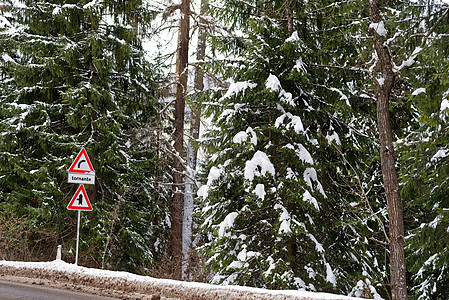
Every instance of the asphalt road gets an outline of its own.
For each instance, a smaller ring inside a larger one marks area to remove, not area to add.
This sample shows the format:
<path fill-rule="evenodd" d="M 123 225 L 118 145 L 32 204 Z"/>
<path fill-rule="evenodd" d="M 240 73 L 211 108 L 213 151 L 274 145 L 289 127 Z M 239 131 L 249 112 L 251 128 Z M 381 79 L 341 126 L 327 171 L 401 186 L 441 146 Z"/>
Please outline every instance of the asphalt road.
<path fill-rule="evenodd" d="M 117 300 L 117 298 L 102 297 L 88 294 L 46 287 L 41 286 L 31 285 L 0 280 L 0 299 L 3 300 Z"/>

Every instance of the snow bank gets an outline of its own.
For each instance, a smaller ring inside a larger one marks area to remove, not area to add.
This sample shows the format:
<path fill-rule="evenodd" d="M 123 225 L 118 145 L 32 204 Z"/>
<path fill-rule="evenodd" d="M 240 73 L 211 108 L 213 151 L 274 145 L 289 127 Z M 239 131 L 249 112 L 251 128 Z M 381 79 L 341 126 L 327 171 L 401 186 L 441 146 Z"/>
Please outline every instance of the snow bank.
<path fill-rule="evenodd" d="M 164 279 L 159 279 L 123 272 L 102 270 L 78 266 L 66 263 L 61 260 L 56 260 L 51 262 L 22 262 L 0 261 L 0 275 L 7 276 L 24 277 L 47 280 L 54 283 L 59 282 L 65 286 L 76 285 L 77 290 L 92 290 L 96 288 L 105 295 L 111 295 L 110 291 L 127 292 L 140 295 L 137 299 L 183 299 L 187 300 L 194 299 L 214 300 L 225 299 L 258 299 L 275 300 L 280 299 L 287 300 L 291 299 L 302 300 L 337 300 L 362 299 L 331 294 L 289 290 L 285 291 L 278 291 L 236 286 L 220 286 L 201 283 L 186 282 Z M 90 289 L 83 289 L 83 287 L 90 287 Z"/>

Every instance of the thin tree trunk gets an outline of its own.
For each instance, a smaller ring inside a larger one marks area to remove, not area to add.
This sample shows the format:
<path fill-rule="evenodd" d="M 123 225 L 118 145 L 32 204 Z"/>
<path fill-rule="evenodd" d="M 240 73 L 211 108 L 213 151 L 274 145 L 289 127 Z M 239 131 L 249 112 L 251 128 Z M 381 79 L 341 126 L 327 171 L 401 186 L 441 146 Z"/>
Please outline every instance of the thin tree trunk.
<path fill-rule="evenodd" d="M 183 165 L 182 160 L 184 156 L 183 144 L 185 104 L 185 97 L 187 86 L 187 74 L 189 38 L 190 19 L 190 0 L 182 0 L 181 9 L 181 16 L 178 43 L 176 72 L 177 78 L 175 89 L 176 102 L 175 103 L 175 123 L 174 142 L 175 154 L 174 158 L 173 189 L 174 195 L 171 208 L 171 255 L 174 262 L 181 261 L 182 247 L 182 222 L 183 200 Z"/>
<path fill-rule="evenodd" d="M 188 280 L 188 270 L 190 255 L 192 244 L 192 220 L 194 201 L 193 192 L 194 194 L 194 182 L 196 174 L 197 154 L 197 150 L 191 141 L 197 141 L 199 137 L 200 121 L 200 111 L 198 106 L 191 104 L 190 135 L 191 140 L 190 140 L 187 147 L 187 173 L 184 200 L 183 229 L 183 241 L 182 248 L 183 258 L 182 275 L 184 280 Z M 203 0 L 201 3 L 200 24 L 199 22 L 198 36 L 197 53 L 196 58 L 198 62 L 203 61 L 205 57 L 206 41 L 205 28 L 203 16 L 205 15 L 207 0 Z M 204 88 L 204 73 L 198 66 L 195 73 L 194 86 L 196 91 L 202 91 Z"/>
<path fill-rule="evenodd" d="M 90 202 L 93 204 L 97 203 L 97 194 L 98 180 L 95 180 L 95 184 L 93 185 L 87 185 L 86 189 L 89 197 Z M 94 136 L 96 135 L 98 130 L 96 125 L 95 122 L 98 118 L 97 112 L 98 110 L 98 106 L 97 102 L 93 102 L 93 110 L 91 119 L 92 125 L 92 131 L 93 129 L 92 135 Z M 99 74 L 97 69 L 92 61 L 91 60 L 89 68 L 91 73 L 92 79 L 92 84 L 95 85 L 98 83 L 99 78 Z M 96 161 L 97 159 L 95 153 L 91 152 L 88 155 L 95 170 L 96 164 L 97 166 Z"/>
<path fill-rule="evenodd" d="M 391 93 L 393 88 L 396 75 L 393 70 L 393 65 L 391 55 L 386 42 L 386 37 L 382 31 L 376 30 L 376 26 L 370 26 L 370 32 L 373 37 L 374 45 L 379 61 L 382 76 L 381 80 L 376 79 L 377 91 L 377 120 L 379 133 L 381 165 L 385 191 L 388 205 L 389 220 L 390 250 L 390 277 L 392 297 L 393 300 L 400 300 L 407 299 L 407 293 L 405 263 L 404 244 L 404 234 L 403 215 L 399 183 L 395 163 L 395 157 L 393 145 L 393 135 L 390 121 L 389 104 Z M 367 0 L 370 7 L 370 12 L 371 22 L 382 27 L 381 22 L 380 10 L 381 4 L 381 0 Z"/>

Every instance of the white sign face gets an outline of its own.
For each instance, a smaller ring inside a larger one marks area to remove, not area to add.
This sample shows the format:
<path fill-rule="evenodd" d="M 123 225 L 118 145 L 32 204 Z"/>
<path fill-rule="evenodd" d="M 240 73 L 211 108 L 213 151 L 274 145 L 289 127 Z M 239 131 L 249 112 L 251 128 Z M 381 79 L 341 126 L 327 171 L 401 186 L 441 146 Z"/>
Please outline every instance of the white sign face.
<path fill-rule="evenodd" d="M 68 173 L 68 183 L 90 184 L 95 184 L 95 173 L 91 174 L 85 173 L 87 174 L 77 173 Z"/>

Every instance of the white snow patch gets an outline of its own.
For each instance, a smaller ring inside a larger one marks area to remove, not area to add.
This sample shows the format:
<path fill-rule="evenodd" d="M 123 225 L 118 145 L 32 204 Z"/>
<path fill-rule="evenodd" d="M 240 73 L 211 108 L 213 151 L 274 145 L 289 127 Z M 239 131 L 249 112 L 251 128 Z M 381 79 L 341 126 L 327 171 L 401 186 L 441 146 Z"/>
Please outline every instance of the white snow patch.
<path fill-rule="evenodd" d="M 236 82 L 231 84 L 228 89 L 224 96 L 220 99 L 220 101 L 233 96 L 241 92 L 246 90 L 248 88 L 254 88 L 258 85 L 256 83 L 248 82 L 250 81 L 247 81 L 243 82 Z"/>
<path fill-rule="evenodd" d="M 280 91 L 282 88 L 279 80 L 275 75 L 271 74 L 270 74 L 266 82 L 266 88 L 271 90 L 274 91 Z"/>
<path fill-rule="evenodd" d="M 295 284 L 299 286 L 303 289 L 307 288 L 306 287 L 306 285 L 304 281 L 299 277 L 294 277 L 294 280 Z"/>
<path fill-rule="evenodd" d="M 449 154 L 449 150 L 445 149 L 441 149 L 436 152 L 436 153 L 431 159 L 432 162 L 437 161 L 439 159 L 441 159 L 447 157 Z"/>
<path fill-rule="evenodd" d="M 412 56 L 416 57 L 416 55 L 417 55 L 424 49 L 421 47 L 416 47 L 413 53 L 412 52 Z"/>
<path fill-rule="evenodd" d="M 341 142 L 339 137 L 337 133 L 334 131 L 331 135 L 327 134 L 326 137 L 327 140 L 329 144 L 332 144 L 332 142 L 335 142 L 336 145 L 341 145 Z"/>
<path fill-rule="evenodd" d="M 414 92 L 413 90 L 412 96 L 414 96 L 418 95 L 422 93 L 426 93 L 426 89 L 424 88 L 420 88 L 416 89 Z"/>
<path fill-rule="evenodd" d="M 197 196 L 202 198 L 205 199 L 208 197 L 209 188 L 210 187 L 206 185 L 202 185 L 198 190 L 197 192 Z"/>
<path fill-rule="evenodd" d="M 55 16 L 59 14 L 62 10 L 61 7 L 55 7 L 52 12 L 52 15 Z"/>
<path fill-rule="evenodd" d="M 304 128 L 301 120 L 299 116 L 295 116 L 290 114 L 291 113 L 287 113 L 287 114 L 291 119 L 291 125 L 293 126 L 294 130 L 297 134 L 303 133 L 304 132 Z"/>
<path fill-rule="evenodd" d="M 386 29 L 383 21 L 378 22 L 380 23 L 371 23 L 369 26 L 370 29 L 374 29 L 377 33 L 379 35 L 385 37 L 387 37 L 387 31 Z"/>
<path fill-rule="evenodd" d="M 212 166 L 210 170 L 208 175 L 207 184 L 203 185 L 198 189 L 197 194 L 198 196 L 204 198 L 202 199 L 206 199 L 208 196 L 209 189 L 213 182 L 219 178 L 223 172 L 223 168 L 215 167 L 217 166 Z"/>
<path fill-rule="evenodd" d="M 214 180 L 218 179 L 223 171 L 223 169 L 212 166 L 209 172 L 208 177 L 207 185 L 209 185 L 210 186 L 213 182 Z"/>
<path fill-rule="evenodd" d="M 329 263 L 326 263 L 326 281 L 330 282 L 331 283 L 335 286 L 336 286 L 336 280 L 335 275 Z"/>
<path fill-rule="evenodd" d="M 441 103 L 440 110 L 441 111 L 443 111 L 449 108 L 449 100 L 447 99 L 443 99 Z"/>
<path fill-rule="evenodd" d="M 291 217 L 286 208 L 281 205 L 277 204 L 276 204 L 274 208 L 275 210 L 279 209 L 281 210 L 281 214 L 279 218 L 279 222 L 281 223 L 279 228 L 279 232 L 280 234 L 285 233 L 287 234 L 292 232 L 291 227 Z"/>
<path fill-rule="evenodd" d="M 320 209 L 317 200 L 311 195 L 309 191 L 306 190 L 303 195 L 303 201 L 307 202 L 313 205 L 319 212 Z"/>
<path fill-rule="evenodd" d="M 6 62 L 11 62 L 15 63 L 15 61 L 11 58 L 12 57 L 7 54 L 8 53 L 3 53 L 5 54 L 2 54 L 2 59 Z"/>
<path fill-rule="evenodd" d="M 380 86 L 383 86 L 385 81 L 385 78 L 381 77 L 376 79 L 378 80 L 377 81 Z"/>
<path fill-rule="evenodd" d="M 295 69 L 299 72 L 303 74 L 306 73 L 307 73 L 306 66 L 302 59 L 303 58 L 298 58 L 296 61 L 294 68 Z"/>
<path fill-rule="evenodd" d="M 291 36 L 284 41 L 289 42 L 299 41 L 300 40 L 298 35 L 297 31 L 294 31 L 291 35 Z"/>
<path fill-rule="evenodd" d="M 440 223 L 440 221 L 444 218 L 440 215 L 438 215 L 433 221 L 428 224 L 428 226 L 435 229 Z"/>
<path fill-rule="evenodd" d="M 321 243 L 320 244 L 317 240 L 312 234 L 308 233 L 307 235 L 315 244 L 315 246 L 318 252 L 320 253 L 324 253 L 324 249 Z M 304 226 L 305 228 L 305 225 Z"/>
<path fill-rule="evenodd" d="M 94 0 L 88 3 L 83 6 L 83 9 L 88 9 L 96 5 L 97 4 L 97 0 Z"/>
<path fill-rule="evenodd" d="M 308 168 L 306 168 L 304 172 L 303 177 L 307 184 L 310 188 L 314 189 L 312 182 L 313 181 L 316 183 L 318 191 L 325 197 L 327 197 L 321 184 L 318 180 L 318 178 L 316 170 L 312 167 Z"/>
<path fill-rule="evenodd" d="M 415 62 L 415 60 L 416 56 L 412 56 L 407 59 L 408 60 L 403 61 L 401 65 L 399 67 L 395 65 L 393 68 L 393 71 L 402 71 L 404 68 L 412 66 Z"/>
<path fill-rule="evenodd" d="M 416 277 L 422 277 L 422 274 L 425 272 L 429 265 L 435 265 L 435 261 L 438 257 L 438 255 L 437 253 L 433 255 L 426 260 L 423 265 L 418 272 L 417 271 Z"/>
<path fill-rule="evenodd" d="M 269 265 L 268 269 L 264 272 L 264 275 L 267 277 L 269 277 L 274 269 L 275 269 L 276 265 L 274 263 L 274 258 L 273 260 L 272 256 L 270 256 L 265 260 L 267 261 Z"/>
<path fill-rule="evenodd" d="M 417 47 L 412 54 L 408 59 L 402 62 L 400 66 L 396 66 L 394 63 L 393 70 L 395 72 L 402 71 L 404 68 L 412 66 L 415 62 L 416 56 L 420 53 L 423 48 L 421 47 Z"/>
<path fill-rule="evenodd" d="M 281 101 L 290 105 L 295 106 L 293 99 L 293 97 L 291 93 L 287 92 L 283 89 L 279 80 L 275 75 L 271 74 L 270 74 L 265 84 L 266 88 L 270 90 L 275 92 L 279 91 L 279 97 Z"/>
<path fill-rule="evenodd" d="M 267 155 L 264 152 L 258 151 L 254 154 L 253 158 L 245 163 L 244 177 L 249 180 L 253 182 L 254 176 L 264 176 L 267 172 L 271 174 L 273 176 L 275 175 L 275 171 L 274 166 L 271 162 Z M 260 170 L 259 172 L 259 168 L 260 166 Z"/>
<path fill-rule="evenodd" d="M 262 184 L 257 184 L 253 192 L 255 194 L 262 200 L 264 200 L 266 193 L 264 187 L 264 185 Z"/>
<path fill-rule="evenodd" d="M 296 177 L 295 173 L 291 168 L 287 168 L 286 172 L 287 170 L 287 173 L 286 178 L 288 179 L 292 179 L 296 181 L 298 181 L 297 177 Z"/>
<path fill-rule="evenodd" d="M 299 158 L 304 162 L 310 164 L 314 164 L 314 161 L 311 155 L 305 147 L 301 144 L 298 145 L 299 149 L 296 151 Z"/>
<path fill-rule="evenodd" d="M 332 88 L 328 88 L 332 91 L 336 92 L 340 94 L 340 100 L 344 100 L 347 105 L 350 106 L 351 106 L 349 102 L 349 98 L 340 90 L 336 88 L 330 87 Z"/>
<path fill-rule="evenodd" d="M 278 128 L 279 128 L 280 125 L 283 124 L 284 121 L 286 116 L 288 115 L 286 114 L 284 114 L 280 116 L 276 119 L 275 123 L 275 127 Z"/>
<path fill-rule="evenodd" d="M 250 135 L 251 139 L 250 141 L 253 145 L 257 145 L 257 135 L 255 131 L 250 127 L 248 127 L 246 131 L 241 131 L 238 133 L 233 137 L 233 142 L 237 144 L 241 144 L 247 140 Z"/>
<path fill-rule="evenodd" d="M 366 278 L 365 281 L 361 280 L 358 281 L 356 285 L 349 294 L 349 296 L 353 296 L 357 297 L 366 296 L 367 290 L 368 288 L 374 297 L 373 299 L 376 300 L 384 300 L 377 292 L 374 286 L 373 286 L 368 278 Z"/>
<path fill-rule="evenodd" d="M 0 29 L 3 29 L 12 28 L 12 26 L 10 22 L 2 15 L 0 15 Z"/>
<path fill-rule="evenodd" d="M 219 225 L 218 235 L 219 237 L 220 238 L 226 235 L 227 236 L 230 234 L 226 234 L 227 229 L 231 228 L 232 227 L 236 217 L 238 216 L 238 214 L 237 212 L 233 212 L 229 214 L 225 217 L 225 218 Z"/>
<path fill-rule="evenodd" d="M 305 266 L 304 268 L 307 272 L 308 273 L 308 277 L 312 279 L 315 279 L 316 275 L 316 273 L 314 269 L 308 266 Z"/>
<path fill-rule="evenodd" d="M 240 261 L 234 261 L 226 267 L 226 270 L 239 269 L 243 267 L 243 263 Z"/>
<path fill-rule="evenodd" d="M 288 104 L 292 106 L 295 106 L 295 104 L 293 100 L 293 96 L 290 92 L 286 92 L 283 90 L 282 90 L 279 96 L 281 101 Z"/>
<path fill-rule="evenodd" d="M 233 138 L 233 143 L 240 144 L 247 140 L 248 136 L 248 134 L 244 131 L 240 131 L 240 132 L 236 134 Z"/>

